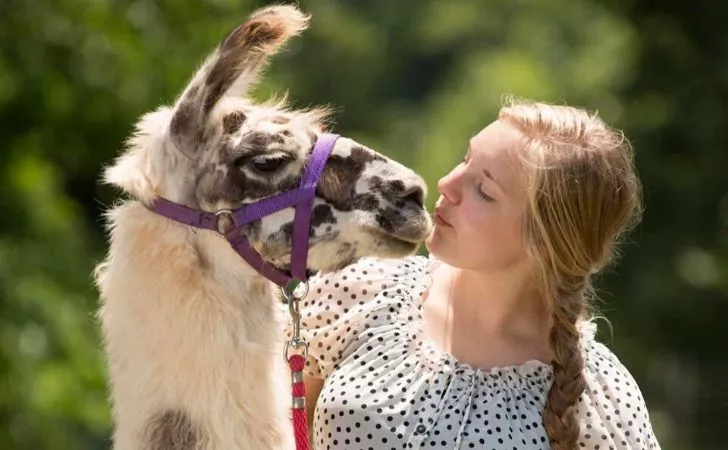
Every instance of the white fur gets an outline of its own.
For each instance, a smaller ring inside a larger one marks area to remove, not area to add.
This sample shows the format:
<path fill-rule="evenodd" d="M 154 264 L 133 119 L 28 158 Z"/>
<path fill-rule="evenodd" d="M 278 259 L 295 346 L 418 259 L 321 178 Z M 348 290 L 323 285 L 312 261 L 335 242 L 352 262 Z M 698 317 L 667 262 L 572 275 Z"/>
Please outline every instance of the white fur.
<path fill-rule="evenodd" d="M 268 283 L 262 280 L 229 248 L 229 244 L 211 232 L 194 231 L 156 215 L 137 203 L 128 203 L 114 209 L 109 215 L 111 226 L 111 244 L 108 259 L 96 270 L 102 301 L 100 313 L 112 385 L 115 426 L 114 441 L 116 450 L 145 449 L 145 428 L 154 415 L 172 409 L 186 412 L 207 438 L 198 449 L 293 449 L 287 412 L 289 398 L 276 317 L 274 300 Z M 202 268 L 199 264 L 200 257 L 208 263 Z"/>
<path fill-rule="evenodd" d="M 109 184 L 121 187 L 125 191 L 146 204 L 150 204 L 153 199 L 164 193 L 165 197 L 172 201 L 180 202 L 184 195 L 183 191 L 188 182 L 183 178 L 164 175 L 169 172 L 186 173 L 185 167 L 192 167 L 192 161 L 180 152 L 172 149 L 173 145 L 168 135 L 168 126 L 174 112 L 171 108 L 165 106 L 159 108 L 155 111 L 144 115 L 137 125 L 136 130 L 127 143 L 127 151 L 115 161 L 113 165 L 107 168 L 104 175 L 104 181 Z"/>

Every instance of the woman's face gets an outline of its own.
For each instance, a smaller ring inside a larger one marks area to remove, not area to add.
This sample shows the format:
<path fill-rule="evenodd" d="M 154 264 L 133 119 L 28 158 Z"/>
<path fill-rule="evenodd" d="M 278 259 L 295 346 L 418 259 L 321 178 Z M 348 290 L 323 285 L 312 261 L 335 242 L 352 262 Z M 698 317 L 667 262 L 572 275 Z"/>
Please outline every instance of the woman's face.
<path fill-rule="evenodd" d="M 463 161 L 438 182 L 439 198 L 435 207 L 435 225 L 432 233 L 426 242 L 426 246 L 435 257 L 452 266 L 470 270 L 495 271 L 506 269 L 523 262 L 526 258 L 522 229 L 526 198 L 524 181 L 520 169 L 520 163 L 514 151 L 520 143 L 520 133 L 507 122 L 498 120 L 488 126 L 471 139 L 469 149 Z"/>

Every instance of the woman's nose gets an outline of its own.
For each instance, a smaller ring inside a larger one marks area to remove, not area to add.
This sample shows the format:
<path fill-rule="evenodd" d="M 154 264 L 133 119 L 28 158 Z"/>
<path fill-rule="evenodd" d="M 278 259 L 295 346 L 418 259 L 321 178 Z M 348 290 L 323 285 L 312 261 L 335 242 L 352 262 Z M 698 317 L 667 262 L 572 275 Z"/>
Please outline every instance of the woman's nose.
<path fill-rule="evenodd" d="M 439 179 L 437 184 L 439 193 L 446 198 L 448 202 L 453 203 L 459 203 L 459 195 L 457 185 L 457 168 L 446 175 Z"/>

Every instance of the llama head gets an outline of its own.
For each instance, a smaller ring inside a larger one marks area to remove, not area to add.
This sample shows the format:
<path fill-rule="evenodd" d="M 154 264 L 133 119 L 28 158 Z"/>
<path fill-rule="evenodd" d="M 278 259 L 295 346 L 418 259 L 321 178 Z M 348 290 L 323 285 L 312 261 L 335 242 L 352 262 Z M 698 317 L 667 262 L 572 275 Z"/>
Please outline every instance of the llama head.
<path fill-rule="evenodd" d="M 317 138 L 324 130 L 325 110 L 288 110 L 281 101 L 257 105 L 245 95 L 267 61 L 286 40 L 307 28 L 309 18 L 292 6 L 275 6 L 258 10 L 224 39 L 196 73 L 173 107 L 163 107 L 142 118 L 123 155 L 106 172 L 106 181 L 121 187 L 147 205 L 157 196 L 210 212 L 233 209 L 297 187 Z M 336 270 L 364 256 L 395 257 L 413 253 L 429 232 L 431 221 L 423 206 L 426 189 L 423 180 L 410 169 L 352 140 L 342 137 L 337 141 L 318 184 L 313 210 L 308 264 L 311 270 Z M 287 268 L 290 263 L 291 239 L 294 209 L 288 208 L 245 226 L 248 239 L 264 258 L 279 268 Z"/>

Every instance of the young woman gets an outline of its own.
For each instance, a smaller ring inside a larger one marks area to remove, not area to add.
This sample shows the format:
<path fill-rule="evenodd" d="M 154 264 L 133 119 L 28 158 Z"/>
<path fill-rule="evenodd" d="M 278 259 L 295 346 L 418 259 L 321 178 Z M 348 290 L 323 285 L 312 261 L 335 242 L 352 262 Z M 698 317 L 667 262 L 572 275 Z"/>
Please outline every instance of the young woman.
<path fill-rule="evenodd" d="M 589 313 L 592 277 L 612 261 L 617 241 L 638 221 L 640 213 L 640 187 L 629 142 L 595 115 L 576 108 L 524 102 L 510 102 L 500 110 L 499 118 L 473 137 L 463 161 L 439 181 L 434 230 L 426 243 L 431 257 L 412 257 L 400 260 L 365 259 L 337 273 L 312 279 L 310 296 L 302 302 L 303 334 L 310 344 L 307 379 L 314 445 L 319 449 L 471 448 L 486 449 L 657 449 L 646 406 L 635 380 L 609 349 L 594 340 L 595 328 Z"/>

